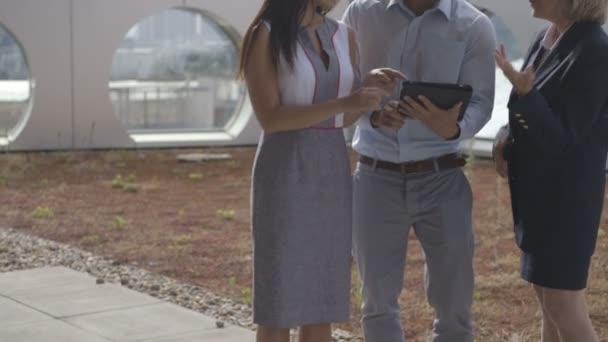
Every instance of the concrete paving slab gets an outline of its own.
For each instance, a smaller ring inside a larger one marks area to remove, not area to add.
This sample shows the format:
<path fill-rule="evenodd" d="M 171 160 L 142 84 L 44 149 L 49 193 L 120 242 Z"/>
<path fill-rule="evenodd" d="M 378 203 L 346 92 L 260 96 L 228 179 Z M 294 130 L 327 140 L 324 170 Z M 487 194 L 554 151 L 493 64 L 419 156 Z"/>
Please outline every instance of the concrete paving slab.
<path fill-rule="evenodd" d="M 160 303 L 130 309 L 126 309 L 69 318 L 66 321 L 73 325 L 116 342 L 127 342 L 166 337 L 174 335 L 184 334 L 189 332 L 216 329 L 214 320 L 193 311 L 168 303 Z"/>
<path fill-rule="evenodd" d="M 44 288 L 36 289 L 25 292 L 20 292 L 11 296 L 16 300 L 37 309 L 54 317 L 59 318 L 113 310 L 151 304 L 160 302 L 160 300 L 154 298 L 113 284 L 106 284 L 102 285 L 96 285 L 75 291 L 71 290 L 69 286 L 64 288 L 60 287 Z"/>
<path fill-rule="evenodd" d="M 64 267 L 45 267 L 34 269 L 2 273 L 0 273 L 0 294 L 5 296 L 29 290 L 48 287 L 65 286 L 69 284 L 88 282 L 95 283 L 95 279 L 87 274 L 78 272 Z"/>
<path fill-rule="evenodd" d="M 173 336 L 154 339 L 148 339 L 140 342 L 255 342 L 255 336 L 253 332 L 242 328 L 234 327 L 228 327 L 230 328 L 208 330 Z"/>
<path fill-rule="evenodd" d="M 223 329 L 216 328 L 215 320 L 198 313 L 113 284 L 96 285 L 94 277 L 62 267 L 50 267 L 39 269 L 0 273 L 0 342 L 181 342 L 254 342 L 254 333 L 242 328 L 229 326 Z"/>
<path fill-rule="evenodd" d="M 52 318 L 31 308 L 7 298 L 0 297 L 0 328 L 23 324 L 43 321 L 52 319 Z M 0 341 L 3 341 L 1 337 Z"/>
<path fill-rule="evenodd" d="M 96 288 L 100 286 L 95 283 L 95 281 L 81 280 L 76 280 L 70 283 L 58 284 L 51 284 L 47 286 L 41 287 L 28 288 L 21 290 L 16 291 L 7 296 L 12 297 L 20 296 L 18 297 L 25 297 L 42 293 L 46 296 L 51 296 L 62 295 L 68 293 L 72 293 L 84 291 L 84 290 Z"/>
<path fill-rule="evenodd" d="M 6 327 L 0 327 L 0 341 L 5 342 L 111 342 L 110 340 L 100 337 L 77 328 L 58 320 L 50 320 L 46 321 L 27 324 L 14 325 Z"/>

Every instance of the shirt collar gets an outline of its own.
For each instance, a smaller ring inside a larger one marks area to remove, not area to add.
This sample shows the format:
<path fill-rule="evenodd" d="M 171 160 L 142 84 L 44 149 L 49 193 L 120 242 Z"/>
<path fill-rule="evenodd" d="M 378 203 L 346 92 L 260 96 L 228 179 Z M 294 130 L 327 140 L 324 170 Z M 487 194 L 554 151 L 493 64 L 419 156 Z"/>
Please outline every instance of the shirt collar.
<path fill-rule="evenodd" d="M 454 0 L 439 0 L 437 7 L 446 17 L 446 19 L 449 21 L 451 19 L 452 7 L 452 1 Z"/>
<path fill-rule="evenodd" d="M 557 28 L 552 24 L 545 34 L 541 43 L 543 47 L 549 50 L 553 50 L 559 44 L 563 37 L 568 31 L 572 26 L 572 24 L 569 26 L 557 37 L 555 39 L 552 45 L 550 43 L 550 36 L 556 37 L 555 36 L 556 34 L 557 36 Z"/>
<path fill-rule="evenodd" d="M 451 19 L 452 0 L 439 0 L 437 5 L 436 5 L 434 9 L 437 10 L 437 9 L 441 11 L 445 16 L 448 21 Z M 411 13 L 411 9 L 410 11 L 406 6 L 405 7 L 404 0 L 390 0 L 387 6 L 387 10 L 394 6 L 399 6 L 404 10 L 405 10 L 410 13 Z"/>

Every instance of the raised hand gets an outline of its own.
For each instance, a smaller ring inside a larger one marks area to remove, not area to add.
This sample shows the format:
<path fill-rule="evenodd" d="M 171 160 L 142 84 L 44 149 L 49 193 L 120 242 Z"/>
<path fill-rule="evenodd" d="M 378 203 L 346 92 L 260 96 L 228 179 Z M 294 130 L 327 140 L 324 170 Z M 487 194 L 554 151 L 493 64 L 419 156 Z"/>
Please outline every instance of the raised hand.
<path fill-rule="evenodd" d="M 372 112 L 380 109 L 382 100 L 388 93 L 382 89 L 375 87 L 363 87 L 354 91 L 349 95 L 341 99 L 344 107 L 344 112 L 349 113 L 357 113 Z"/>
<path fill-rule="evenodd" d="M 389 68 L 380 68 L 372 70 L 368 73 L 363 81 L 362 86 L 365 87 L 377 87 L 382 89 L 388 93 L 392 93 L 393 90 L 398 80 L 405 80 L 406 76 L 402 73 L 396 70 Z"/>
<path fill-rule="evenodd" d="M 533 88 L 536 75 L 533 66 L 529 65 L 525 70 L 521 72 L 515 69 L 506 56 L 505 46 L 501 45 L 500 49 L 495 51 L 495 59 L 497 64 L 505 76 L 510 82 L 512 84 L 515 91 L 518 95 L 523 96 L 527 95 Z"/>

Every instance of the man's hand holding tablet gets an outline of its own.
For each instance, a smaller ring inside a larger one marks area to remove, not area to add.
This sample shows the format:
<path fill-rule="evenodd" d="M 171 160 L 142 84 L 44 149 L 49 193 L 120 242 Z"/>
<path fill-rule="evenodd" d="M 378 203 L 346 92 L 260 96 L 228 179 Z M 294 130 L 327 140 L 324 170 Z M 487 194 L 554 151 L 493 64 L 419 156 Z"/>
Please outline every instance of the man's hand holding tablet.
<path fill-rule="evenodd" d="M 460 128 L 458 123 L 462 118 L 472 95 L 472 87 L 465 85 L 405 81 L 402 88 L 400 105 L 404 114 L 408 117 L 419 120 L 441 137 L 449 140 L 458 139 L 460 135 Z"/>

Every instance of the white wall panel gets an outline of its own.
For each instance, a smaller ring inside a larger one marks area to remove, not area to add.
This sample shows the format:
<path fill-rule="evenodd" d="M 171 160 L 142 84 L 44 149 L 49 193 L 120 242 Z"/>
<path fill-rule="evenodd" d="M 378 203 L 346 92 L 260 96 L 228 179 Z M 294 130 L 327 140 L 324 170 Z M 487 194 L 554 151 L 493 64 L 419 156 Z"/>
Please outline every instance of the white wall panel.
<path fill-rule="evenodd" d="M 142 19 L 171 7 L 179 6 L 182 2 L 178 0 L 131 0 L 127 1 L 117 0 L 76 0 L 73 5 L 74 31 L 74 87 L 75 109 L 74 132 L 76 147 L 83 148 L 133 147 L 135 144 L 115 114 L 110 101 L 108 86 L 114 53 L 124 38 L 127 32 Z"/>
<path fill-rule="evenodd" d="M 35 84 L 30 115 L 22 130 L 8 147 L 9 150 L 39 150 L 68 149 L 72 147 L 72 107 L 71 88 L 70 9 L 70 0 L 0 0 L 0 22 L 13 33 L 22 46 L 29 64 L 31 74 Z"/>

